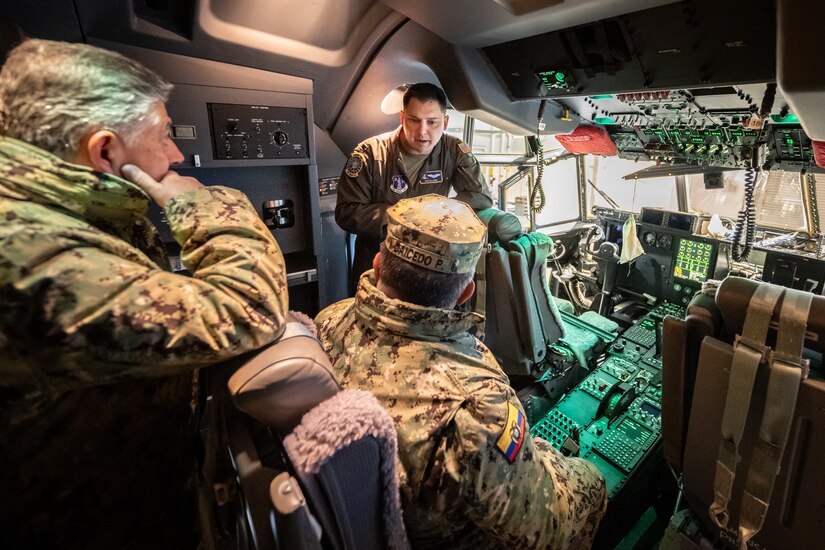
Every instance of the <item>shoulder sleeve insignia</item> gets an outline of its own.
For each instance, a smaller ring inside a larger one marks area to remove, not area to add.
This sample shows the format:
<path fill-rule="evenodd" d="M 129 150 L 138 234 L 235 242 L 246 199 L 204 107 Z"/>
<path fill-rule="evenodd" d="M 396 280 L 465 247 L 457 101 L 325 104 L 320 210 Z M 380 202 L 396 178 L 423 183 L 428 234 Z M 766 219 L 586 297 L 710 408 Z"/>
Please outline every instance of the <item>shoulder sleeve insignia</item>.
<path fill-rule="evenodd" d="M 345 172 L 347 176 L 354 178 L 358 177 L 364 165 L 365 160 L 363 155 L 360 153 L 353 153 L 349 158 L 346 163 L 345 168 Z"/>
<path fill-rule="evenodd" d="M 466 143 L 462 141 L 461 140 L 458 144 L 458 146 L 459 150 L 464 154 L 471 153 L 472 151 L 471 147 Z"/>
<path fill-rule="evenodd" d="M 523 413 L 512 403 L 508 402 L 508 416 L 503 430 L 496 443 L 497 447 L 507 459 L 509 463 L 513 463 L 522 445 L 524 439 L 525 425 L 525 419 Z"/>

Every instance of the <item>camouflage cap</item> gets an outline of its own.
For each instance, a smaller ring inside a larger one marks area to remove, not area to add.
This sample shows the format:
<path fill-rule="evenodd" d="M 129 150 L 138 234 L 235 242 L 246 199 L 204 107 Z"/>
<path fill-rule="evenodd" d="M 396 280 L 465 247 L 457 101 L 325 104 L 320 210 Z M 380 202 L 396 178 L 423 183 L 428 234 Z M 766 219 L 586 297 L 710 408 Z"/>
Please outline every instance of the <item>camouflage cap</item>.
<path fill-rule="evenodd" d="M 411 263 L 432 270 L 444 273 L 466 273 L 474 270 L 486 240 L 486 227 L 467 204 L 435 194 L 401 200 L 387 210 L 388 224 L 385 245 L 389 252 Z"/>

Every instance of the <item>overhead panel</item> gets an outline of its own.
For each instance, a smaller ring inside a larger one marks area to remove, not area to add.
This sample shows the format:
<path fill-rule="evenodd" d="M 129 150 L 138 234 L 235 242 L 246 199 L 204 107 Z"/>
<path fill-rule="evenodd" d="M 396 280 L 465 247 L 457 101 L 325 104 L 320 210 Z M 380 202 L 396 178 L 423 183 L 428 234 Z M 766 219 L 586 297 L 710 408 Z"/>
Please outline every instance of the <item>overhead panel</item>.
<path fill-rule="evenodd" d="M 527 99 L 669 89 L 737 83 L 769 82 L 775 80 L 775 7 L 770 0 L 732 0 L 728 1 L 696 0 L 671 4 L 487 47 L 483 50 L 514 99 Z"/>
<path fill-rule="evenodd" d="M 786 100 L 773 83 L 634 92 L 558 98 L 559 103 L 585 120 L 603 127 L 617 148 L 619 157 L 631 160 L 656 161 L 659 166 L 644 173 L 649 176 L 676 174 L 667 166 L 686 165 L 694 169 L 680 169 L 677 173 L 698 173 L 710 168 L 737 169 L 756 167 L 799 171 L 803 169 L 818 171 L 813 155 L 812 144 Z"/>

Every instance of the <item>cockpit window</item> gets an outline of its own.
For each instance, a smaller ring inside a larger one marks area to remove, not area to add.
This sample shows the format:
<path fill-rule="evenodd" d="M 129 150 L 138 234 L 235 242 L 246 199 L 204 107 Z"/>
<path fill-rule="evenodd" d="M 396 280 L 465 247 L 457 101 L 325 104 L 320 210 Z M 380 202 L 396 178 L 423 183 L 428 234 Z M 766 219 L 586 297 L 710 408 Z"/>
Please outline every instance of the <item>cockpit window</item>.
<path fill-rule="evenodd" d="M 718 188 L 706 186 L 706 177 L 702 174 L 686 175 L 686 181 L 688 204 L 688 211 L 709 216 L 716 214 L 723 218 L 736 219 L 743 205 L 744 193 L 744 171 L 722 171 L 723 187 Z"/>
<path fill-rule="evenodd" d="M 460 139 L 464 139 L 464 128 L 468 117 L 462 113 L 453 109 L 447 109 L 448 122 L 448 126 L 446 130 L 446 133 Z"/>
<path fill-rule="evenodd" d="M 576 158 L 569 158 L 545 167 L 543 177 L 543 186 L 546 202 L 544 209 L 536 215 L 536 228 L 548 227 L 567 222 L 579 217 L 579 204 L 576 162 Z"/>
<path fill-rule="evenodd" d="M 585 162 L 587 183 L 586 198 L 588 212 L 592 211 L 592 206 L 597 206 L 627 211 L 640 212 L 642 207 L 652 207 L 678 211 L 678 199 L 674 177 L 670 176 L 642 179 L 623 180 L 624 176 L 655 165 L 655 162 L 639 162 L 612 157 L 604 157 L 588 155 Z"/>
<path fill-rule="evenodd" d="M 772 170 L 760 173 L 754 184 L 754 203 L 757 225 L 761 227 L 791 231 L 806 231 L 808 227 L 805 212 L 803 176 L 799 172 Z M 722 175 L 724 184 L 724 188 L 707 188 L 703 174 L 687 176 L 687 192 L 690 211 L 707 215 L 717 214 L 722 217 L 735 220 L 743 207 L 746 184 L 746 171 L 724 171 Z M 825 193 L 825 177 L 821 184 Z"/>
<path fill-rule="evenodd" d="M 774 170 L 767 172 L 767 177 L 761 177 L 757 180 L 756 193 L 756 221 L 759 226 L 796 231 L 807 231 L 801 181 L 803 176 L 796 172 Z"/>
<path fill-rule="evenodd" d="M 525 154 L 525 141 L 523 136 L 518 136 L 496 128 L 482 121 L 475 119 L 474 122 L 472 138 L 472 145 L 473 149 L 476 154 L 484 154 L 511 155 L 520 156 Z"/>

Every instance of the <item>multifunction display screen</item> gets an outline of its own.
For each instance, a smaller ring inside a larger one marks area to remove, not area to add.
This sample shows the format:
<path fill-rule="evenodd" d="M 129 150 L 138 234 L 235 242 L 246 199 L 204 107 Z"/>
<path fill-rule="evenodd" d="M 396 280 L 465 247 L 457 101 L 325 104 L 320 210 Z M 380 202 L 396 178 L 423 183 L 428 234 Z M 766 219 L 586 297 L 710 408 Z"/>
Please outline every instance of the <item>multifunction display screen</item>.
<path fill-rule="evenodd" d="M 709 243 L 700 242 L 688 239 L 681 239 L 679 242 L 678 250 L 674 266 L 674 276 L 679 278 L 697 282 L 703 282 L 708 279 L 710 267 L 713 256 L 713 245 Z"/>

